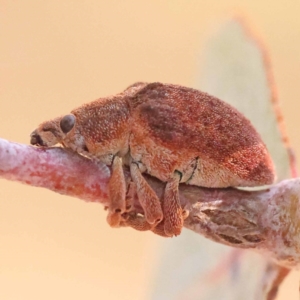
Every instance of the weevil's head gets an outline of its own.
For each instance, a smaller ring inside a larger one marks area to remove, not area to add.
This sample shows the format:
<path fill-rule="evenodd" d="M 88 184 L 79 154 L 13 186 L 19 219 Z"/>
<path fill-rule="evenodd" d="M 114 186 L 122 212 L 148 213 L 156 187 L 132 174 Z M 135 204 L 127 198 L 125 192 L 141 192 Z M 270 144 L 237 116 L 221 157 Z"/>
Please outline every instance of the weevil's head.
<path fill-rule="evenodd" d="M 127 151 L 129 136 L 129 127 L 130 113 L 127 103 L 121 98 L 113 97 L 100 99 L 84 105 L 74 110 L 69 114 L 44 122 L 38 126 L 38 128 L 31 133 L 31 144 L 43 147 L 50 147 L 59 144 L 76 152 L 81 153 L 99 156 L 109 154 L 122 153 Z"/>
<path fill-rule="evenodd" d="M 30 143 L 33 145 L 48 147 L 53 146 L 57 144 L 64 144 L 64 142 L 70 135 L 74 130 L 76 122 L 76 118 L 73 114 L 69 114 L 62 117 L 59 117 L 49 121 L 44 122 L 38 126 L 38 128 L 32 132 L 30 136 L 31 138 Z"/>
<path fill-rule="evenodd" d="M 88 152 L 93 154 L 102 155 L 110 153 L 126 152 L 128 147 L 129 132 L 130 108 L 127 99 L 135 94 L 147 85 L 146 83 L 136 83 L 125 90 L 124 92 L 117 95 L 99 99 L 81 106 L 75 109 L 69 114 L 44 122 L 38 126 L 38 128 L 31 133 L 31 137 L 30 144 L 43 147 L 50 147 L 59 144 L 78 152 Z"/>

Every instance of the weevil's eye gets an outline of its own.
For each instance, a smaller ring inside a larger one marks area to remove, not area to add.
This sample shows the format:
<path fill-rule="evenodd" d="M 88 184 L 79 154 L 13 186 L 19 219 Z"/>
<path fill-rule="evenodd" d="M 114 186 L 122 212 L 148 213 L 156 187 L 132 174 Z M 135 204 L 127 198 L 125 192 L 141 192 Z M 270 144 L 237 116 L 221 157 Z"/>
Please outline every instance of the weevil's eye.
<path fill-rule="evenodd" d="M 66 134 L 71 131 L 72 128 L 74 127 L 76 119 L 74 115 L 70 114 L 68 114 L 61 119 L 60 123 L 60 127 L 63 132 L 64 133 Z"/>

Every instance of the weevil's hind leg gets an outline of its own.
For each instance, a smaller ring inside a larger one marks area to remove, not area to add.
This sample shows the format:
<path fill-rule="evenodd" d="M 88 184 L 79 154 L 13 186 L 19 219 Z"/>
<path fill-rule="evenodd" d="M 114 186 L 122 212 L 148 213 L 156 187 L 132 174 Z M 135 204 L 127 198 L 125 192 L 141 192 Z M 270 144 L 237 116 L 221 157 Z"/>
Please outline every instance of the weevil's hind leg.
<path fill-rule="evenodd" d="M 176 236 L 180 234 L 183 226 L 183 222 L 185 213 L 186 212 L 182 210 L 179 199 L 179 184 L 181 177 L 181 173 L 176 171 L 171 179 L 167 183 L 165 188 L 163 204 L 164 222 L 164 226 L 165 234 L 169 236 Z"/>
<path fill-rule="evenodd" d="M 162 221 L 163 217 L 163 214 L 160 202 L 156 194 L 143 177 L 141 173 L 137 164 L 135 163 L 131 163 L 130 166 L 131 175 L 132 179 L 136 185 L 136 189 L 140 204 L 144 210 L 145 217 L 147 222 L 151 224 L 156 224 Z"/>
<path fill-rule="evenodd" d="M 126 186 L 125 179 L 123 171 L 122 162 L 122 158 L 117 156 L 113 159 L 112 168 L 112 172 L 111 177 L 109 181 L 109 195 L 110 203 L 108 207 L 108 212 L 107 221 L 111 227 L 118 227 L 120 223 L 121 219 L 121 214 L 126 211 L 126 203 L 125 199 L 126 195 Z"/>

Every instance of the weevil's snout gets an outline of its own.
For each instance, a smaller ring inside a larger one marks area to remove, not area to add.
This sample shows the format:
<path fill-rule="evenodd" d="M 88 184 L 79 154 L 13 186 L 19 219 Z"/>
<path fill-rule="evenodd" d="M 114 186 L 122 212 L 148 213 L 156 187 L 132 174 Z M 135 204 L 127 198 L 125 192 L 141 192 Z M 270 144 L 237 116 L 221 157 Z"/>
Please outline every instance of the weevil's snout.
<path fill-rule="evenodd" d="M 46 146 L 39 134 L 35 131 L 33 131 L 30 136 L 31 137 L 30 141 L 31 145 L 42 146 Z"/>
<path fill-rule="evenodd" d="M 46 131 L 42 129 L 39 126 L 39 128 L 32 132 L 30 136 L 30 143 L 33 145 L 43 147 L 50 147 L 55 145 L 59 143 L 60 141 L 59 135 L 54 132 L 50 131 Z"/>
<path fill-rule="evenodd" d="M 61 135 L 58 129 L 59 120 L 52 121 L 54 120 L 48 121 L 43 123 L 36 128 L 30 135 L 30 141 L 31 145 L 33 145 L 41 147 L 48 147 L 53 146 L 58 143 L 59 143 Z"/>
<path fill-rule="evenodd" d="M 57 118 L 40 124 L 38 128 L 31 133 L 30 138 L 30 143 L 33 145 L 45 147 L 50 147 L 63 142 L 70 133 L 75 126 L 76 118 L 73 114 L 69 114 L 62 117 Z"/>

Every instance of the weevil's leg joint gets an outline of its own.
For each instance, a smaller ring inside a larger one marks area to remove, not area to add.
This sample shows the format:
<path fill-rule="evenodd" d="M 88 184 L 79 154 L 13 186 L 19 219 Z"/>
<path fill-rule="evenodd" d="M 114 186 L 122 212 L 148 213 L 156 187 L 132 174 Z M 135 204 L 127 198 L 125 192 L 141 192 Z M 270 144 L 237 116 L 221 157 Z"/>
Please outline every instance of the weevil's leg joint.
<path fill-rule="evenodd" d="M 182 172 L 181 172 L 177 170 L 175 170 L 174 175 L 175 176 L 177 176 L 178 177 L 179 175 L 179 182 L 181 182 L 183 176 Z"/>

